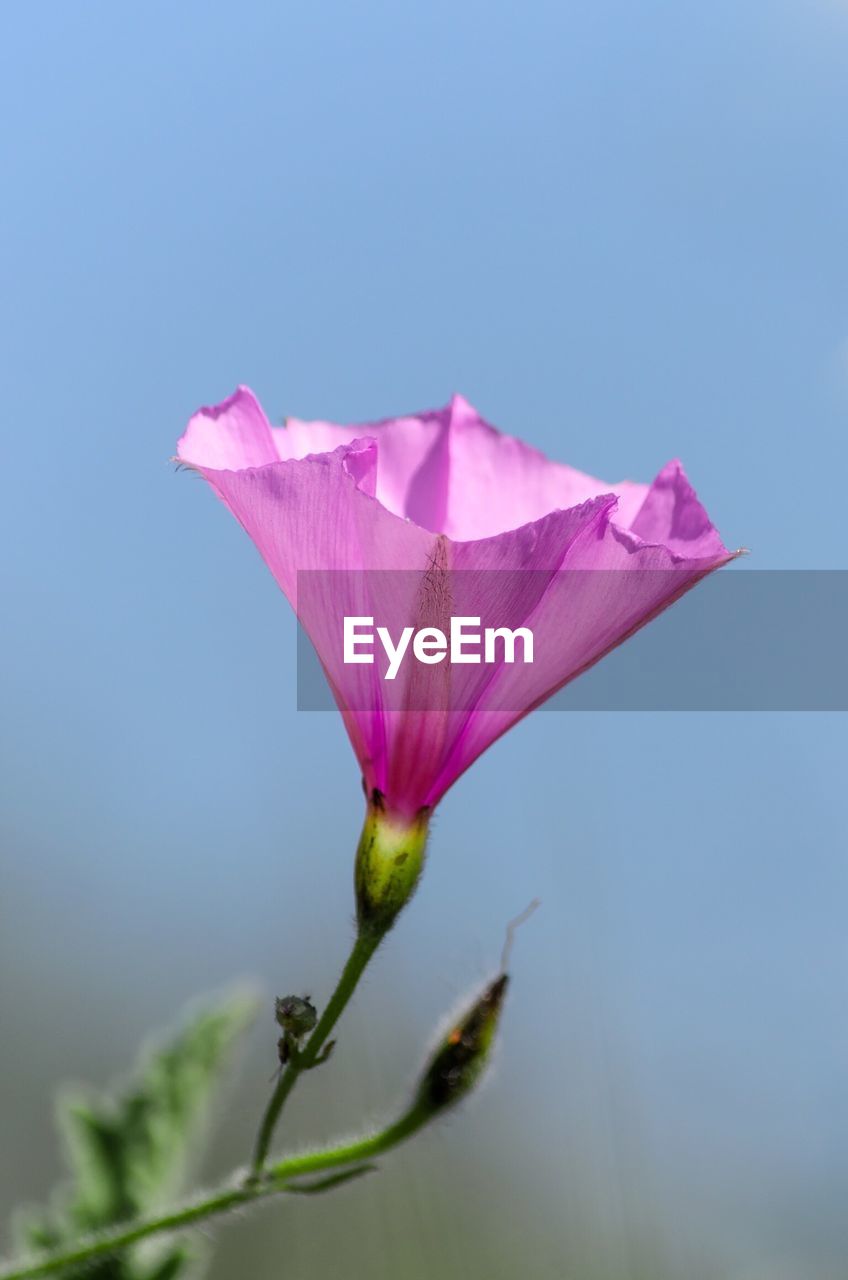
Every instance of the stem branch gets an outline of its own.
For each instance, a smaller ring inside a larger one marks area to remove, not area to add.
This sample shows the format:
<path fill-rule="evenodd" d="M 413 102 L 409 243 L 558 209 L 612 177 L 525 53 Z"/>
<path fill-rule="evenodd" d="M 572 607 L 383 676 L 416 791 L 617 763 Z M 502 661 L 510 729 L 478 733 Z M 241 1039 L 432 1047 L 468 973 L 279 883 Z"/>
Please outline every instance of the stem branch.
<path fill-rule="evenodd" d="M 254 1181 L 261 1174 L 281 1111 L 301 1072 L 312 1066 L 351 997 L 365 968 L 381 941 L 381 936 L 370 932 L 360 932 L 334 992 L 321 1017 L 304 1048 L 287 1066 L 278 1080 L 263 1117 L 255 1144 L 250 1176 Z"/>

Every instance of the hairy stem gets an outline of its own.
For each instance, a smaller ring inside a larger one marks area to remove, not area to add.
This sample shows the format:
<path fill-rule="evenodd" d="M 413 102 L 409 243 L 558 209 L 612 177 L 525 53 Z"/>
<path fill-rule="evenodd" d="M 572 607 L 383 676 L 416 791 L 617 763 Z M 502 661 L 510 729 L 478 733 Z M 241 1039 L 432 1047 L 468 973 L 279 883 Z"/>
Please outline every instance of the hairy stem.
<path fill-rule="evenodd" d="M 432 1112 L 415 1105 L 397 1122 L 374 1135 L 347 1143 L 331 1149 L 296 1156 L 275 1164 L 266 1176 L 249 1184 L 219 1190 L 204 1198 L 167 1214 L 101 1233 L 63 1252 L 49 1254 L 40 1260 L 0 1268 L 0 1280 L 29 1280 L 58 1273 L 70 1267 L 112 1254 L 150 1237 L 173 1232 L 277 1194 L 303 1189 L 291 1184 L 293 1179 L 347 1165 L 352 1165 L 385 1153 L 413 1134 L 431 1118 Z"/>
<path fill-rule="evenodd" d="M 395 1123 L 374 1135 L 326 1150 L 289 1158 L 271 1167 L 266 1175 L 276 1183 L 345 1165 L 357 1163 L 380 1156 L 410 1137 L 435 1116 L 431 1109 L 416 1103 Z M 0 1280 L 7 1280 L 1 1273 Z"/>
<path fill-rule="evenodd" d="M 360 931 L 338 983 L 319 1021 L 304 1048 L 287 1066 L 278 1080 L 265 1112 L 258 1132 L 252 1160 L 250 1178 L 255 1181 L 262 1172 L 281 1111 L 301 1072 L 312 1066 L 351 997 L 363 972 L 378 946 L 382 935 Z"/>
<path fill-rule="evenodd" d="M 226 1190 L 155 1219 L 141 1221 L 128 1228 L 108 1231 L 84 1241 L 67 1251 L 48 1255 L 40 1261 L 29 1262 L 22 1265 L 14 1264 L 0 1272 L 0 1280 L 22 1280 L 55 1274 L 65 1269 L 115 1252 L 151 1236 L 177 1230 L 210 1217 L 218 1215 L 270 1193 L 270 1188 L 258 1188 Z"/>
<path fill-rule="evenodd" d="M 256 1138 L 248 1183 L 260 1178 L 283 1106 L 302 1072 L 313 1067 L 332 1030 L 350 999 L 369 961 L 414 892 L 422 870 L 428 833 L 429 809 L 423 809 L 412 819 L 395 818 L 386 811 L 384 797 L 375 791 L 369 801 L 355 860 L 354 875 L 358 931 L 353 948 L 334 992 L 304 1049 L 292 1057 L 279 1079 L 268 1103 Z"/>

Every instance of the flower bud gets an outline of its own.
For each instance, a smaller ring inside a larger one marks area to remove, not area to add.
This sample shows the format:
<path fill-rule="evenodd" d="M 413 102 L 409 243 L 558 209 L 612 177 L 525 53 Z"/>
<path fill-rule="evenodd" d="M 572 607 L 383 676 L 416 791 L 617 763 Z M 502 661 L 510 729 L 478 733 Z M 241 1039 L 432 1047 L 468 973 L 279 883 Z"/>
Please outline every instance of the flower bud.
<path fill-rule="evenodd" d="M 304 997 L 291 995 L 284 997 L 275 1000 L 275 1018 L 280 1027 L 296 1039 L 300 1039 L 313 1030 L 317 1022 L 317 1011 L 308 996 Z"/>
<path fill-rule="evenodd" d="M 414 893 L 423 867 L 430 810 L 422 809 L 413 819 L 404 819 L 388 813 L 379 792 L 374 792 L 370 800 L 355 862 L 355 888 L 358 926 L 361 934 L 379 938 L 391 927 L 400 911 Z"/>
<path fill-rule="evenodd" d="M 459 1102 L 475 1085 L 487 1063 L 498 1024 L 506 988 L 510 979 L 503 972 L 488 987 L 481 996 L 444 1038 L 424 1072 L 418 1090 L 415 1105 L 421 1112 L 432 1115 Z"/>

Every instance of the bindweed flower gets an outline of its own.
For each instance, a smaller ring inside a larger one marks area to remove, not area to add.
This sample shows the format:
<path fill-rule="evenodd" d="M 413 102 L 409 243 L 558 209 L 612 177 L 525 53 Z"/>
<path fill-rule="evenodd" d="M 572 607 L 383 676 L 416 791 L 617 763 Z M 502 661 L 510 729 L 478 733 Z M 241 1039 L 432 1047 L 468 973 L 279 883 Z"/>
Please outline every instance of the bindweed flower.
<path fill-rule="evenodd" d="M 390 904 L 415 885 L 431 810 L 466 768 L 509 727 L 624 640 L 703 577 L 732 558 L 676 460 L 666 465 L 650 486 L 627 481 L 610 485 L 555 461 L 485 423 L 469 403 L 457 395 L 445 409 L 358 426 L 291 420 L 273 428 L 251 391 L 241 387 L 227 401 L 194 414 L 178 446 L 178 458 L 201 473 L 247 531 L 296 611 L 319 656 L 358 758 L 371 808 L 360 851 L 371 850 L 357 880 Z M 505 641 L 492 662 L 432 652 L 457 619 L 525 633 L 525 661 L 507 661 Z M 345 619 L 383 625 L 387 654 L 406 635 L 421 659 L 380 669 L 375 652 L 347 662 L 342 642 Z M 384 910 L 377 899 L 360 906 L 360 915 Z"/>

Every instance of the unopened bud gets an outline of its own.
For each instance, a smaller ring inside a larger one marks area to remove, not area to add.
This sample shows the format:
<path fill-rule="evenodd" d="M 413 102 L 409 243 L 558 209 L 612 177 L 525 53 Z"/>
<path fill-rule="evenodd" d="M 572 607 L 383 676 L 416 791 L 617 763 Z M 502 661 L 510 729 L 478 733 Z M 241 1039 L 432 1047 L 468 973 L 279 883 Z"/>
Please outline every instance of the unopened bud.
<path fill-rule="evenodd" d="M 423 809 L 412 819 L 403 819 L 388 813 L 378 792 L 371 797 L 357 852 L 355 867 L 355 889 L 359 932 L 379 938 L 392 926 L 396 917 L 415 891 L 423 866 L 430 810 Z"/>
<path fill-rule="evenodd" d="M 508 976 L 503 972 L 491 984 L 441 1042 L 422 1077 L 416 1099 L 416 1107 L 431 1114 L 454 1105 L 473 1088 L 488 1062 L 508 983 Z"/>
<path fill-rule="evenodd" d="M 281 998 L 277 998 L 275 1002 L 275 1017 L 277 1022 L 284 1031 L 298 1040 L 313 1030 L 317 1022 L 317 1012 L 309 997 L 301 997 L 291 995 Z"/>

